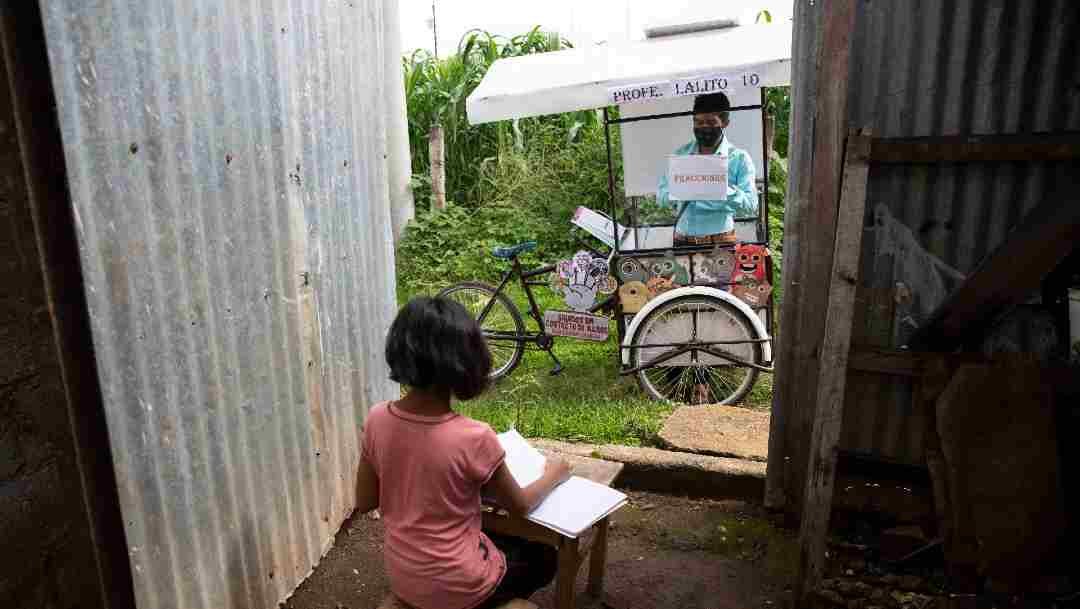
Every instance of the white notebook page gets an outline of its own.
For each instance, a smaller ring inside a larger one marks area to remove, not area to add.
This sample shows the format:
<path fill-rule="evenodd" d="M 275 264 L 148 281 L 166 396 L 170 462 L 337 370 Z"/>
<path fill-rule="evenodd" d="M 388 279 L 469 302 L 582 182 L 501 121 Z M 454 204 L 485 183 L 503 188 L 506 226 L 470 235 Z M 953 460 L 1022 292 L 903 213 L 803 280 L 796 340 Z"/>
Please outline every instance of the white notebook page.
<path fill-rule="evenodd" d="M 506 454 L 505 462 L 512 475 L 521 487 L 526 487 L 542 477 L 547 459 L 536 449 L 531 446 L 516 430 L 512 429 L 497 436 Z"/>
<path fill-rule="evenodd" d="M 550 493 L 541 504 L 528 515 L 528 519 L 570 537 L 575 537 L 602 518 L 608 515 L 626 503 L 626 495 L 609 487 L 578 476 L 573 476 Z M 506 454 L 505 463 L 518 484 L 523 487 L 539 479 L 543 474 L 546 458 L 515 430 L 512 429 L 497 436 Z"/>
<path fill-rule="evenodd" d="M 554 490 L 535 510 L 528 515 L 529 520 L 553 529 L 562 534 L 571 537 L 576 537 L 593 524 L 623 505 L 626 501 L 626 495 L 616 490 L 581 477 L 573 476 Z"/>

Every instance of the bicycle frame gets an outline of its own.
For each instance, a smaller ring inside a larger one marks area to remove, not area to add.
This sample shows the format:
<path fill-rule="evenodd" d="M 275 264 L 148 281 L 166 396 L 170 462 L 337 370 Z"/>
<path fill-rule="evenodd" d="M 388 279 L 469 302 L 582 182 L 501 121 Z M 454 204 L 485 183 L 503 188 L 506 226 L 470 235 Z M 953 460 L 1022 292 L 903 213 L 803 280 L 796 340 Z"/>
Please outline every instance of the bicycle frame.
<path fill-rule="evenodd" d="M 494 339 L 526 343 L 535 343 L 544 348 L 543 341 L 549 344 L 554 337 L 548 334 L 543 319 L 543 314 L 532 291 L 531 287 L 547 287 L 547 282 L 529 280 L 555 271 L 557 265 L 547 265 L 528 271 L 523 270 L 519 258 L 513 257 L 511 269 L 504 274 L 495 290 L 495 294 L 488 302 L 477 318 L 478 322 L 482 324 L 499 294 L 502 294 L 511 281 L 516 277 L 526 295 L 529 305 L 528 315 L 536 321 L 539 332 L 525 332 L 520 335 L 509 333 L 500 333 L 488 332 L 488 336 Z M 589 311 L 594 313 L 613 305 L 616 300 L 616 295 L 611 295 L 590 307 Z"/>
<path fill-rule="evenodd" d="M 511 281 L 516 276 L 527 297 L 529 304 L 528 314 L 538 323 L 539 332 L 525 332 L 521 335 L 500 333 L 492 334 L 492 338 L 510 340 L 527 343 L 539 343 L 542 338 L 547 336 L 541 312 L 531 288 L 533 286 L 545 286 L 546 282 L 530 281 L 534 277 L 542 276 L 555 270 L 555 265 L 548 265 L 529 271 L 524 271 L 516 255 L 512 260 L 511 269 L 504 274 L 496 288 L 495 293 L 478 316 L 478 322 L 482 324 L 499 294 L 502 294 Z"/>

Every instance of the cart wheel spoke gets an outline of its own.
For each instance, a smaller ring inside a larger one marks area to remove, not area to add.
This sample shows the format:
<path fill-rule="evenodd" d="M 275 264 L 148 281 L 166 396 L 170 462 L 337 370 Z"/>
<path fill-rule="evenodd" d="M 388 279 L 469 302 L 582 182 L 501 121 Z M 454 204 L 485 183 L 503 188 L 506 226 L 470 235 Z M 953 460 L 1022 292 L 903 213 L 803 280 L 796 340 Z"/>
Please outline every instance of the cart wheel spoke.
<path fill-rule="evenodd" d="M 711 349 L 745 361 L 761 362 L 761 345 L 754 341 L 757 337 L 750 322 L 740 310 L 721 299 L 705 295 L 693 295 L 671 301 L 649 313 L 639 326 L 632 340 L 633 345 L 665 345 L 717 341 L 747 341 L 734 344 L 712 345 Z M 729 404 L 739 402 L 749 391 L 758 376 L 757 370 L 739 365 L 701 350 L 693 350 L 638 372 L 638 381 L 652 398 L 687 404 Z M 672 351 L 672 347 L 640 347 L 632 350 L 631 365 L 636 368 Z"/>

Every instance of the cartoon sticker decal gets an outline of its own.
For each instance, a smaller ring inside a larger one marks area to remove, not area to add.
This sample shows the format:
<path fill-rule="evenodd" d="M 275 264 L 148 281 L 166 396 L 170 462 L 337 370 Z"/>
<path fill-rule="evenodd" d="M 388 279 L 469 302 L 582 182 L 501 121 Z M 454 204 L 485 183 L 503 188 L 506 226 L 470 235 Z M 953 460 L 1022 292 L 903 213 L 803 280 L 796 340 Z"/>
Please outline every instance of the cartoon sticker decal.
<path fill-rule="evenodd" d="M 571 259 L 558 262 L 551 280 L 552 289 L 563 296 L 564 301 L 571 310 L 582 312 L 587 311 L 596 303 L 598 294 L 612 294 L 617 287 L 617 282 L 610 276 L 607 262 L 601 258 L 596 258 L 586 251 L 578 251 Z"/>
<path fill-rule="evenodd" d="M 756 308 L 766 307 L 773 288 L 767 279 L 767 259 L 770 253 L 764 245 L 740 244 L 733 247 L 717 246 L 713 250 L 691 256 L 676 256 L 670 251 L 657 258 L 621 258 L 614 266 L 614 271 L 623 284 L 618 293 L 623 312 L 630 314 L 637 313 L 649 300 L 672 289 L 690 285 L 707 285 L 726 290 Z"/>
<path fill-rule="evenodd" d="M 607 295 L 614 293 L 618 286 L 617 281 L 610 274 L 609 266 L 606 260 L 599 258 L 593 258 L 588 265 L 588 274 L 591 279 L 597 281 L 597 289 L 600 294 Z"/>
<path fill-rule="evenodd" d="M 767 282 L 759 282 L 750 278 L 746 278 L 740 283 L 735 285 L 732 289 L 731 293 L 753 307 L 759 308 L 767 305 L 769 296 L 772 290 L 772 286 Z"/>
<path fill-rule="evenodd" d="M 662 278 L 669 281 L 677 286 L 684 286 L 690 284 L 690 278 L 689 273 L 685 267 L 676 259 L 672 253 L 668 252 L 663 258 L 654 260 L 651 262 L 649 269 L 654 278 Z"/>
<path fill-rule="evenodd" d="M 736 246 L 735 251 L 736 264 L 732 279 L 734 285 L 731 290 L 733 294 L 754 307 L 761 307 L 766 306 L 772 287 L 766 276 L 766 261 L 769 255 L 768 249 L 764 245 L 748 244 L 741 244 Z"/>
<path fill-rule="evenodd" d="M 637 313 L 645 306 L 651 297 L 647 287 L 642 281 L 632 281 L 624 284 L 618 289 L 619 300 L 622 309 L 624 313 Z"/>
<path fill-rule="evenodd" d="M 731 282 L 736 262 L 736 258 L 732 248 L 716 246 L 712 252 L 694 257 L 694 274 L 696 283 L 710 284 L 726 290 Z"/>
<path fill-rule="evenodd" d="M 616 272 L 618 277 L 623 283 L 638 282 L 644 283 L 649 277 L 649 273 L 639 261 L 633 258 L 623 258 L 618 261 Z"/>
<path fill-rule="evenodd" d="M 646 284 L 650 299 L 665 292 L 676 288 L 677 287 L 672 280 L 662 277 L 651 277 Z"/>
<path fill-rule="evenodd" d="M 760 283 L 766 282 L 766 260 L 768 253 L 766 246 L 753 244 L 740 244 L 735 247 L 736 266 L 731 278 L 734 283 L 740 283 L 747 278 L 751 278 Z"/>

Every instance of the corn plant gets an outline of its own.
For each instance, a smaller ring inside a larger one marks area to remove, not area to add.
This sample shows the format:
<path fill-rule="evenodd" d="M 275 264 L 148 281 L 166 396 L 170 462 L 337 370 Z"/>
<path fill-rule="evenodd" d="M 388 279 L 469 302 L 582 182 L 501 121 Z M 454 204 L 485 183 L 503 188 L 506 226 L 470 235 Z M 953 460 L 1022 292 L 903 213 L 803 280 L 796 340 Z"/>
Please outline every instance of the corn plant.
<path fill-rule="evenodd" d="M 497 157 L 501 150 L 523 150 L 525 140 L 540 122 L 563 125 L 568 135 L 577 135 L 582 128 L 599 125 L 594 112 L 582 112 L 543 118 L 483 125 L 468 125 L 465 107 L 466 100 L 495 61 L 504 58 L 570 48 L 569 42 L 554 33 L 544 32 L 537 27 L 524 34 L 507 38 L 479 30 L 470 31 L 462 39 L 455 54 L 445 58 L 437 58 L 422 49 L 403 59 L 404 76 L 413 172 L 415 176 L 427 176 L 429 169 L 428 133 L 432 125 L 439 124 L 443 127 L 445 142 L 446 186 L 448 200 L 471 206 L 480 205 L 481 167 L 485 161 Z M 425 178 L 418 177 L 414 182 L 421 207 L 425 198 Z"/>

